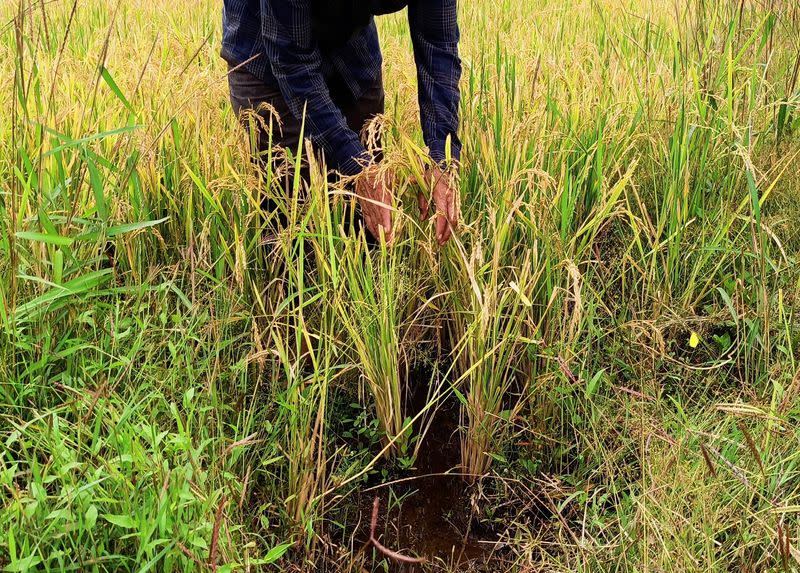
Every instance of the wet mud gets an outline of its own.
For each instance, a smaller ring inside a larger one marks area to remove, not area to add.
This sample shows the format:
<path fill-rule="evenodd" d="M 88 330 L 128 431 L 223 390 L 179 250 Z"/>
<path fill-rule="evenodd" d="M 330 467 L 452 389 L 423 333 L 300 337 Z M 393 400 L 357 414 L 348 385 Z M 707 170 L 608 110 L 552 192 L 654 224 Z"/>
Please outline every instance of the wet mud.
<path fill-rule="evenodd" d="M 456 404 L 446 404 L 436 413 L 430 428 L 424 438 L 414 468 L 390 485 L 374 487 L 371 491 L 364 491 L 359 505 L 363 523 L 369 524 L 373 501 L 376 494 L 381 500 L 376 536 L 384 546 L 405 556 L 425 559 L 423 564 L 400 563 L 389 558 L 389 571 L 399 573 L 418 573 L 436 571 L 488 572 L 501 570 L 499 554 L 496 550 L 496 536 L 481 523 L 473 509 L 472 495 L 473 491 L 460 474 L 460 445 L 458 429 L 458 410 Z M 416 412 L 425 404 L 425 388 L 414 388 L 410 402 L 411 411 Z M 377 565 L 384 557 L 376 550 L 373 565 Z M 368 526 L 360 537 L 369 539 Z M 382 567 L 367 570 L 383 571 Z"/>

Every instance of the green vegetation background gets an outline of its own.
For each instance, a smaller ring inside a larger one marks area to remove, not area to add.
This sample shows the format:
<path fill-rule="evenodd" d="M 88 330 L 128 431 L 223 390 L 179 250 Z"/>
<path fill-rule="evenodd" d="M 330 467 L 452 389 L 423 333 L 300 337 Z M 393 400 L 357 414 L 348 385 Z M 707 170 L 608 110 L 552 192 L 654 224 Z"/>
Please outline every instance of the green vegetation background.
<path fill-rule="evenodd" d="M 372 561 L 353 544 L 348 501 L 365 479 L 404 475 L 425 442 L 408 429 L 409 410 L 397 404 L 409 368 L 431 372 L 430 414 L 444 400 L 459 401 L 463 463 L 485 477 L 476 487 L 480 520 L 500 534 L 504 569 L 522 571 L 792 571 L 800 564 L 800 401 L 798 293 L 800 7 L 791 2 L 542 0 L 461 2 L 464 160 L 460 183 L 464 226 L 457 241 L 438 251 L 428 225 L 416 223 L 411 182 L 421 155 L 412 54 L 402 14 L 380 19 L 389 97 L 386 122 L 387 164 L 396 169 L 403 201 L 398 245 L 367 254 L 361 241 L 342 241 L 343 194 L 316 178 L 307 196 L 284 204 L 291 226 L 264 245 L 268 222 L 258 204 L 273 175 L 255 172 L 227 101 L 224 64 L 219 60 L 219 2 L 5 1 L 0 14 L 0 232 L 0 568 L 6 571 L 310 570 L 358 570 Z M 536 500 L 549 507 L 550 517 L 537 521 L 526 510 Z"/>

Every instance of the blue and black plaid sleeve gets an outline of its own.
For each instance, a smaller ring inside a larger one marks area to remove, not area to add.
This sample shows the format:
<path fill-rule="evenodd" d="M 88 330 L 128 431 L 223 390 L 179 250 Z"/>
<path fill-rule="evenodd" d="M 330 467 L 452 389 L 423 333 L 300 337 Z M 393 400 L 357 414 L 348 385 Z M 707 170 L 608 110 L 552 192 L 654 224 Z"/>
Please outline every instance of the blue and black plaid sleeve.
<path fill-rule="evenodd" d="M 458 51 L 459 35 L 456 0 L 417 0 L 409 3 L 408 14 L 418 78 L 418 94 L 423 135 L 432 159 L 441 164 L 446 158 L 446 146 L 449 137 L 451 155 L 457 162 L 460 158 L 461 143 L 458 137 L 460 90 L 459 85 L 462 69 Z"/>
<path fill-rule="evenodd" d="M 356 133 L 350 129 L 344 116 L 332 99 L 322 71 L 322 56 L 312 33 L 311 0 L 261 0 L 261 31 L 266 55 L 271 65 L 271 71 L 293 115 L 298 118 L 305 118 L 307 131 L 321 146 L 342 172 L 356 175 L 361 169 L 362 163 L 370 158 Z"/>

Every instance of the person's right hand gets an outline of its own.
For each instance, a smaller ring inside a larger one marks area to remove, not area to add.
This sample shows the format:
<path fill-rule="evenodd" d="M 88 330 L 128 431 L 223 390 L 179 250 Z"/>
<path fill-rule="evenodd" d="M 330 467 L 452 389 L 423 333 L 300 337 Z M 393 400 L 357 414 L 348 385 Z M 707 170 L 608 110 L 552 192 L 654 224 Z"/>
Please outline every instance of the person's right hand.
<path fill-rule="evenodd" d="M 355 189 L 367 229 L 375 239 L 379 239 L 382 231 L 387 244 L 391 244 L 393 240 L 392 215 L 393 198 L 388 181 L 387 173 L 380 173 L 377 166 L 369 166 L 356 179 Z"/>

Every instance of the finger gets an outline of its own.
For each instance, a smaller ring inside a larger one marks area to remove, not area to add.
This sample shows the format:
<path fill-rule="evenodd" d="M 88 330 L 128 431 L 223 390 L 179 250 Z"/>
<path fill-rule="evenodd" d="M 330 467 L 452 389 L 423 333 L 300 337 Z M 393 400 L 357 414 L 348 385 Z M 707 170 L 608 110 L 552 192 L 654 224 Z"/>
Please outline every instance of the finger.
<path fill-rule="evenodd" d="M 441 245 L 446 242 L 447 232 L 448 226 L 446 214 L 443 212 L 437 212 L 436 221 L 436 236 L 437 242 Z"/>
<path fill-rule="evenodd" d="M 441 245 L 445 243 L 449 235 L 448 229 L 449 229 L 448 221 L 450 216 L 450 201 L 448 195 L 448 191 L 440 182 L 435 185 L 433 198 L 436 208 L 435 214 L 436 220 L 435 228 L 436 232 L 436 240 Z"/>
<path fill-rule="evenodd" d="M 367 228 L 369 231 L 371 236 L 376 240 L 380 240 L 381 234 L 381 221 L 380 214 L 376 213 L 374 209 L 370 209 L 367 221 Z"/>
<path fill-rule="evenodd" d="M 366 226 L 369 233 L 372 237 L 376 238 L 380 238 L 380 231 L 379 227 L 374 219 L 370 217 L 370 218 L 366 219 Z"/>
<path fill-rule="evenodd" d="M 455 198 L 455 193 L 451 191 L 449 198 L 448 213 L 449 229 L 451 233 L 457 228 L 458 224 L 458 213 L 457 204 Z"/>
<path fill-rule="evenodd" d="M 450 224 L 449 220 L 445 219 L 445 224 L 441 240 L 441 245 L 445 244 L 451 237 L 452 233 L 452 228 Z"/>
<path fill-rule="evenodd" d="M 390 227 L 386 223 L 385 219 L 381 218 L 379 221 L 378 226 L 380 230 L 381 235 L 387 243 L 390 241 Z"/>
<path fill-rule="evenodd" d="M 418 192 L 417 197 L 418 205 L 420 213 L 420 219 L 423 221 L 427 220 L 429 213 L 429 203 L 423 192 Z"/>
<path fill-rule="evenodd" d="M 382 238 L 388 242 L 390 242 L 391 227 L 391 220 L 387 215 L 388 211 L 384 208 L 376 205 L 373 214 L 376 231 L 373 236 L 377 239 Z"/>
<path fill-rule="evenodd" d="M 394 237 L 394 231 L 392 217 L 392 213 L 390 209 L 386 209 L 385 214 L 385 220 L 388 233 L 387 236 L 387 240 L 388 244 L 392 244 Z"/>
<path fill-rule="evenodd" d="M 380 225 L 384 231 L 384 236 L 387 244 L 390 244 L 392 239 L 391 216 L 390 203 L 391 205 L 391 197 L 385 186 L 381 186 L 379 198 L 380 203 L 376 205 L 376 215 Z"/>
<path fill-rule="evenodd" d="M 394 237 L 393 231 L 390 226 L 386 226 L 382 224 L 380 226 L 381 232 L 387 245 L 392 245 Z"/>

